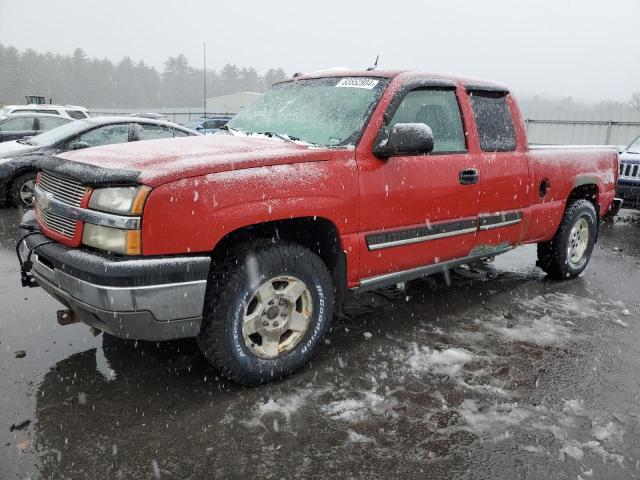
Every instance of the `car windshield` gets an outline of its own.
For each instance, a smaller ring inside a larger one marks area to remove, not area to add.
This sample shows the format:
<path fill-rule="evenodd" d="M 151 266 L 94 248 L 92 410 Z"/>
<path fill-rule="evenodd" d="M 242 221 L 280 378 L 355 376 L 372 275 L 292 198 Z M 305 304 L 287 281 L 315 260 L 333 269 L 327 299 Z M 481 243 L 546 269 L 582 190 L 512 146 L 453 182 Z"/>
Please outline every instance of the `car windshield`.
<path fill-rule="evenodd" d="M 639 136 L 627 147 L 626 151 L 629 153 L 640 154 L 640 136 Z"/>
<path fill-rule="evenodd" d="M 244 133 L 266 133 L 286 135 L 291 138 L 314 144 L 330 146 L 354 144 L 358 141 L 362 130 L 388 82 L 383 78 L 363 77 L 332 77 L 327 78 L 292 81 L 277 85 L 240 111 L 227 125 L 231 131 L 238 130 Z"/>
<path fill-rule="evenodd" d="M 75 135 L 80 133 L 85 130 L 90 126 L 89 122 L 81 120 L 76 120 L 48 131 L 28 139 L 25 143 L 37 146 L 52 146 Z"/>

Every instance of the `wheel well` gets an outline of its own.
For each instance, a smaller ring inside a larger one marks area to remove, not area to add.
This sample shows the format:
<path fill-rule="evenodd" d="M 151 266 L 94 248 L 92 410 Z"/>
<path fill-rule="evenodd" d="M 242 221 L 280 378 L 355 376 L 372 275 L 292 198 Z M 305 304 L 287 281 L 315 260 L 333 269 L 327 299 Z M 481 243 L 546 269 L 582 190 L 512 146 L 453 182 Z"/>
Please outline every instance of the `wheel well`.
<path fill-rule="evenodd" d="M 572 190 L 567 200 L 567 207 L 573 200 L 584 199 L 589 201 L 593 204 L 597 214 L 597 218 L 599 218 L 599 204 L 598 199 L 599 191 L 597 185 L 593 184 L 585 184 L 576 187 Z"/>
<path fill-rule="evenodd" d="M 286 240 L 304 246 L 318 255 L 323 261 L 331 273 L 336 291 L 336 312 L 342 304 L 347 290 L 347 272 L 346 255 L 342 247 L 337 227 L 330 220 L 320 217 L 301 217 L 291 219 L 268 222 L 243 227 L 228 234 L 217 244 L 212 253 L 213 262 L 222 257 L 232 248 L 239 243 L 249 242 L 257 239 Z"/>

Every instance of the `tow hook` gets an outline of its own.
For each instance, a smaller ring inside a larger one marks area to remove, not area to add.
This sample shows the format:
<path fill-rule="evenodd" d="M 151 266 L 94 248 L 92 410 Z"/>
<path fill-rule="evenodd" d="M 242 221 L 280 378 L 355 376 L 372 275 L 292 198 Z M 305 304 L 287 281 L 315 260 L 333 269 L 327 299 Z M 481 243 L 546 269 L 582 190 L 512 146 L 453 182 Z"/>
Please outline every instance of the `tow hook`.
<path fill-rule="evenodd" d="M 33 275 L 29 273 L 33 266 L 31 261 L 25 261 L 21 266 L 21 283 L 22 287 L 27 287 L 31 288 L 38 287 L 39 285 L 36 279 Z"/>
<path fill-rule="evenodd" d="M 79 321 L 75 314 L 72 310 L 58 310 L 57 313 L 57 320 L 59 325 L 64 326 L 80 322 Z"/>

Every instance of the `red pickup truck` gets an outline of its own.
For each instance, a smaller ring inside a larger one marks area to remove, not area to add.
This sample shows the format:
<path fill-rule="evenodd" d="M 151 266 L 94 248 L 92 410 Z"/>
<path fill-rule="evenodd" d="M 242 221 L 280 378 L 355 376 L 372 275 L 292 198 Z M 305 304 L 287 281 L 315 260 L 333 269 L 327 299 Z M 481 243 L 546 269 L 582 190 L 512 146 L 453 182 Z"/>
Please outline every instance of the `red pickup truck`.
<path fill-rule="evenodd" d="M 300 76 L 276 85 L 230 121 L 224 132 L 213 136 L 150 141 L 80 150 L 48 159 L 41 164 L 35 192 L 35 209 L 22 220 L 26 236 L 18 245 L 24 285 L 40 285 L 68 308 L 58 313 L 60 323 L 80 321 L 117 337 L 156 341 L 195 336 L 207 360 L 229 378 L 245 384 L 256 384 L 289 374 L 304 365 L 319 347 L 334 314 L 350 291 L 370 289 L 405 281 L 504 253 L 524 243 L 538 243 L 538 265 L 552 277 L 567 278 L 580 274 L 587 265 L 598 234 L 599 220 L 621 204 L 614 197 L 619 162 L 615 149 L 529 148 L 519 108 L 506 86 L 490 82 L 413 72 L 357 71 Z"/>

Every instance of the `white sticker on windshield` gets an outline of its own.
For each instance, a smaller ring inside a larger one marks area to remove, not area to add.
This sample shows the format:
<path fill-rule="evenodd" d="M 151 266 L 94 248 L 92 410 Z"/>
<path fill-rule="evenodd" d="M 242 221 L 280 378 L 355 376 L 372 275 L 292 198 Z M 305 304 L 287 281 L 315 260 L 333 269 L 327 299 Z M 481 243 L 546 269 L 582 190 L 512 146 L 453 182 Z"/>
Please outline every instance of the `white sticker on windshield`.
<path fill-rule="evenodd" d="M 366 78 L 343 78 L 337 83 L 336 87 L 348 88 L 352 88 L 373 89 L 379 82 L 378 80 Z"/>

